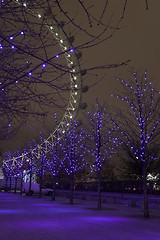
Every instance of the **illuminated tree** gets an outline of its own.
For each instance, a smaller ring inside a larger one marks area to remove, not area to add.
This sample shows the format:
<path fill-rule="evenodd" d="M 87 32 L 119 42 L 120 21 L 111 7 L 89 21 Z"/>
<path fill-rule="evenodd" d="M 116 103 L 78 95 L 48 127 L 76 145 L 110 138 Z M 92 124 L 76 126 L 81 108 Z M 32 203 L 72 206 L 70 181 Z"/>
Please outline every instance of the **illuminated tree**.
<path fill-rule="evenodd" d="M 34 143 L 29 142 L 29 146 L 25 148 L 22 155 L 22 160 L 20 157 L 19 161 L 20 163 L 18 164 L 22 164 L 22 169 L 20 169 L 22 179 L 21 177 L 21 192 L 22 190 L 23 175 L 24 173 L 23 169 L 23 167 L 25 171 L 25 175 L 29 175 L 29 184 L 28 195 L 31 196 L 33 192 L 32 191 L 32 183 L 33 175 L 36 171 L 36 156 L 34 155 L 33 148 L 34 150 L 36 143 L 34 139 L 33 142 Z M 21 172 L 22 170 L 23 172 Z"/>
<path fill-rule="evenodd" d="M 50 150 L 51 149 L 49 153 L 47 155 L 47 161 L 48 169 L 51 173 L 53 177 L 53 187 L 52 196 L 52 200 L 55 200 L 56 190 L 56 179 L 57 175 L 59 172 L 63 167 L 63 158 L 62 160 L 63 155 L 61 153 L 61 145 L 60 140 L 57 135 L 57 137 L 54 140 L 54 142 L 52 146 L 49 146 Z"/>
<path fill-rule="evenodd" d="M 63 159 L 63 166 L 66 172 L 70 177 L 70 204 L 73 204 L 73 198 L 74 180 L 74 176 L 76 172 L 86 165 L 84 158 L 85 149 L 84 142 L 84 136 L 83 131 L 79 125 L 77 121 L 73 121 L 70 128 L 66 130 L 62 139 L 62 143 Z"/>
<path fill-rule="evenodd" d="M 96 100 L 96 105 L 97 106 L 93 107 L 92 111 L 87 113 L 86 121 L 86 125 L 87 149 L 89 154 L 89 158 L 88 163 L 91 169 L 91 173 L 95 171 L 97 173 L 98 189 L 98 208 L 100 211 L 101 207 L 101 172 L 103 164 L 113 155 L 115 147 L 118 146 L 117 137 L 114 137 L 114 136 L 113 132 L 114 128 L 111 121 L 110 120 L 107 116 L 107 111 L 104 106 L 99 104 L 97 98 Z"/>
<path fill-rule="evenodd" d="M 7 191 L 9 187 L 9 191 L 11 191 L 11 185 L 12 175 L 13 167 L 11 162 L 9 161 L 7 165 L 3 166 L 2 168 L 6 182 L 5 185 L 5 190 Z M 11 158 L 11 155 L 8 151 L 8 154 L 6 154 L 6 158 L 9 159 Z M 10 183 L 8 182 L 10 179 Z"/>
<path fill-rule="evenodd" d="M 137 163 L 141 165 L 143 182 L 144 202 L 144 216 L 147 217 L 149 216 L 148 202 L 147 185 L 147 175 L 151 170 L 149 165 L 157 159 L 157 151 L 154 150 L 155 146 L 159 149 L 160 123 L 159 119 L 160 113 L 159 109 L 160 105 L 160 99 L 159 92 L 155 90 L 152 86 L 151 82 L 145 71 L 144 74 L 138 74 L 134 71 L 131 77 L 127 82 L 123 79 L 117 79 L 120 81 L 123 91 L 117 94 L 111 95 L 116 97 L 118 101 L 121 101 L 125 105 L 120 105 L 118 110 L 116 108 L 116 118 L 112 119 L 120 134 L 123 139 L 124 146 L 126 146 L 126 152 L 134 158 Z"/>
<path fill-rule="evenodd" d="M 39 178 L 39 198 L 41 198 L 42 189 L 43 185 L 43 177 L 45 174 L 48 167 L 47 164 L 47 155 L 46 148 L 43 148 L 43 146 L 39 144 L 37 144 L 38 148 L 38 155 L 34 156 L 35 162 L 35 171 L 37 175 Z M 45 142 L 44 141 L 44 139 L 41 135 L 40 139 L 41 137 L 41 143 Z"/>
<path fill-rule="evenodd" d="M 20 175 L 20 171 L 19 164 L 15 164 L 17 165 L 13 168 L 13 178 L 15 181 L 15 186 L 14 191 L 16 194 L 17 190 L 17 182 Z M 17 151 L 13 154 L 14 156 L 15 157 L 19 157 L 20 153 L 21 152 Z"/>

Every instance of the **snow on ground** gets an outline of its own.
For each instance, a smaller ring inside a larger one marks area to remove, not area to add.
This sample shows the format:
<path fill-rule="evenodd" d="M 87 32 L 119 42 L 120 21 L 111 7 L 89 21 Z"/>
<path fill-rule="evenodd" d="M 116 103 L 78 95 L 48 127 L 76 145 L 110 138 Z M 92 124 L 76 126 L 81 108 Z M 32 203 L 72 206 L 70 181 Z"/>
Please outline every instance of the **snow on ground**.
<path fill-rule="evenodd" d="M 59 198 L 54 202 L 51 201 L 49 197 L 44 197 L 40 199 L 34 196 L 19 196 L 18 194 L 0 193 L 0 240 L 77 240 L 152 240 L 160 240 L 160 209 L 151 209 L 150 218 L 146 219 L 144 218 L 142 209 L 127 207 L 119 205 L 109 205 L 103 202 L 103 208 L 100 212 L 96 209 L 97 203 L 96 201 L 75 200 L 75 204 L 69 205 L 69 200 L 65 198 Z"/>

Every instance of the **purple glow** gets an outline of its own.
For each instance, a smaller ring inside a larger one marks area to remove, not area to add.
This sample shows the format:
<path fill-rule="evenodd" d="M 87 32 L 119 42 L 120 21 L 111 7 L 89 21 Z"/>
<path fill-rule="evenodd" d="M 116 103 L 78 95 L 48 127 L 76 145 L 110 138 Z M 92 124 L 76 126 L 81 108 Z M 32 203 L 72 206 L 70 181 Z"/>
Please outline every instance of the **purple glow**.
<path fill-rule="evenodd" d="M 94 216 L 92 217 L 87 217 L 86 219 L 87 223 L 88 221 L 91 222 L 95 222 L 95 224 L 97 223 L 106 222 L 110 222 L 114 223 L 119 222 L 126 222 L 129 220 L 123 217 L 116 217 L 110 216 L 112 217 L 102 216 Z"/>

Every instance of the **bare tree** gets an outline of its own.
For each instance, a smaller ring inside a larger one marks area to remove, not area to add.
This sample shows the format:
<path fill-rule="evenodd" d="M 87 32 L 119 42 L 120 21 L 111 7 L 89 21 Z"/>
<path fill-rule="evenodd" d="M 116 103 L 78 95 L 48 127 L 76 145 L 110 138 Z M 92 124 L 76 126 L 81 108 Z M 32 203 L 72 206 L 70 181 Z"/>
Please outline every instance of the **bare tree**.
<path fill-rule="evenodd" d="M 118 143 L 117 139 L 118 138 L 113 135 L 114 127 L 111 121 L 110 120 L 107 116 L 107 112 L 106 108 L 102 105 L 99 104 L 97 98 L 96 101 L 96 105 L 91 111 L 87 113 L 86 120 L 86 127 L 87 149 L 89 154 L 89 158 L 87 161 L 90 167 L 92 172 L 94 171 L 97 173 L 98 191 L 98 208 L 100 211 L 101 207 L 101 172 L 103 164 L 107 161 L 107 159 L 111 157 L 113 154 Z"/>
<path fill-rule="evenodd" d="M 133 72 L 131 77 L 127 82 L 123 79 L 118 79 L 122 86 L 122 92 L 114 95 L 118 100 L 125 104 L 123 105 L 119 105 L 119 109 L 116 109 L 116 116 L 113 121 L 119 132 L 122 137 L 123 144 L 127 147 L 126 149 L 126 153 L 133 157 L 137 163 L 141 165 L 142 171 L 143 184 L 144 200 L 144 216 L 147 217 L 149 216 L 148 200 L 147 187 L 147 175 L 150 171 L 150 164 L 157 159 L 157 150 L 155 151 L 155 146 L 159 148 L 160 124 L 159 117 L 160 111 L 159 113 L 160 99 L 159 92 L 154 89 L 148 76 L 146 71 L 142 74 Z"/>
<path fill-rule="evenodd" d="M 57 136 L 54 140 L 54 144 L 52 146 L 48 146 L 48 147 L 50 150 L 48 154 L 47 155 L 47 163 L 48 169 L 51 173 L 53 177 L 53 185 L 52 198 L 50 198 L 54 201 L 55 200 L 56 190 L 56 179 L 57 175 L 63 167 L 63 159 L 60 158 L 62 158 L 61 147 L 60 139 Z"/>
<path fill-rule="evenodd" d="M 73 121 L 70 128 L 66 130 L 62 139 L 61 146 L 62 144 L 63 158 L 63 166 L 66 172 L 70 177 L 70 204 L 73 204 L 73 199 L 74 181 L 74 177 L 75 173 L 86 165 L 84 158 L 85 149 L 84 142 L 83 144 L 84 138 L 83 131 L 79 125 L 77 121 Z"/>

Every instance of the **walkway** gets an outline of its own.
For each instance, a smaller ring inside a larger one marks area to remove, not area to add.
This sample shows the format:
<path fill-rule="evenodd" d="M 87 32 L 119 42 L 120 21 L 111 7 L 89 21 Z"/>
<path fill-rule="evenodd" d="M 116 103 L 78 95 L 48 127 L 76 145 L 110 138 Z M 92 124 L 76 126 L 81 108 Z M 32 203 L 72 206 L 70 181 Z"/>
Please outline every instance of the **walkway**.
<path fill-rule="evenodd" d="M 60 198 L 52 203 L 49 197 L 43 197 L 41 200 L 34 196 L 30 197 L 6 193 L 0 193 L 0 239 L 5 240 L 160 240 L 160 210 L 152 209 L 151 212 L 151 217 L 144 220 L 142 210 L 138 208 L 130 208 L 119 205 L 108 205 L 104 203 L 102 211 L 96 211 L 96 202 L 92 201 L 76 200 L 76 203 L 72 206 L 68 204 L 68 199 L 64 198 Z"/>

